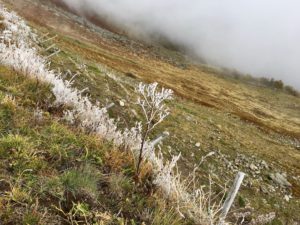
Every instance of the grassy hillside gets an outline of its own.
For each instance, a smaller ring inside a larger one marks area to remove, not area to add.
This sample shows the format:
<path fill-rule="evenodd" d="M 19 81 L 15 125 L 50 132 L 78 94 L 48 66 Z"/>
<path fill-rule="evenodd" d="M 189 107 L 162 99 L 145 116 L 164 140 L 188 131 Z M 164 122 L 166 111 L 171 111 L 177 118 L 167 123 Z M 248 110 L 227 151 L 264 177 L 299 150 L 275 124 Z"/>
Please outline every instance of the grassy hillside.
<path fill-rule="evenodd" d="M 40 84 L 4 67 L 0 67 L 0 128 L 1 132 L 0 145 L 0 212 L 1 224 L 139 224 L 143 222 L 150 224 L 178 224 L 189 223 L 181 220 L 174 211 L 162 200 L 159 192 L 153 196 L 154 188 L 151 184 L 151 177 L 146 168 L 141 176 L 142 181 L 137 186 L 134 178 L 134 164 L 132 155 L 125 153 L 121 153 L 110 144 L 95 136 L 85 134 L 77 128 L 68 126 L 59 118 L 60 108 L 51 113 L 48 107 L 53 99 L 49 86 Z"/>
<path fill-rule="evenodd" d="M 40 54 L 49 55 L 59 48 L 61 52 L 50 59 L 52 68 L 66 72 L 66 79 L 70 79 L 68 72 L 79 74 L 75 80 L 75 86 L 79 89 L 89 88 L 85 93 L 90 95 L 94 101 L 99 100 L 103 106 L 112 102 L 118 104 L 108 112 L 112 117 L 119 118 L 119 127 L 128 127 L 142 118 L 135 104 L 134 88 L 139 81 L 149 82 L 158 81 L 161 85 L 174 89 L 177 98 L 169 104 L 172 114 L 152 136 L 153 138 L 165 130 L 172 134 L 161 147 L 166 157 L 181 152 L 183 157 L 178 165 L 185 175 L 208 154 L 214 152 L 211 156 L 205 159 L 198 171 L 199 184 L 208 184 L 208 173 L 212 176 L 216 186 L 230 183 L 237 171 L 243 171 L 248 174 L 235 204 L 236 212 L 251 212 L 251 216 L 246 216 L 249 221 L 272 212 L 277 213 L 273 224 L 291 224 L 300 222 L 300 98 L 278 90 L 246 83 L 240 80 L 220 77 L 218 69 L 205 66 L 194 65 L 178 53 L 154 46 L 148 46 L 90 25 L 78 18 L 55 8 L 46 1 L 24 0 L 11 1 L 5 0 L 8 6 L 26 18 L 30 24 L 40 35 L 49 34 L 44 39 L 58 35 L 55 39 L 40 44 Z M 61 110 L 47 108 L 52 99 L 50 90 L 33 80 L 28 80 L 5 67 L 1 67 L 0 79 L 1 103 L 1 135 L 0 145 L 2 172 L 0 182 L 2 208 L 1 213 L 6 223 L 13 222 L 34 224 L 40 217 L 47 225 L 57 213 L 64 219 L 90 220 L 108 218 L 113 223 L 120 223 L 124 220 L 133 224 L 144 221 L 148 224 L 182 224 L 189 221 L 180 220 L 168 205 L 160 200 L 160 196 L 151 195 L 151 177 L 145 177 L 145 186 L 135 186 L 132 173 L 133 165 L 130 155 L 119 155 L 111 145 L 96 137 L 85 134 L 76 128 L 67 126 L 59 118 Z M 292 187 L 282 185 L 273 178 L 276 173 L 283 174 Z M 15 103 L 6 95 L 10 94 L 16 98 Z M 55 43 L 55 49 L 44 50 Z M 238 216 L 230 213 L 233 222 Z M 43 219 L 46 208 L 50 210 Z M 144 212 L 150 214 L 144 218 Z M 43 112 L 37 113 L 38 107 Z"/>

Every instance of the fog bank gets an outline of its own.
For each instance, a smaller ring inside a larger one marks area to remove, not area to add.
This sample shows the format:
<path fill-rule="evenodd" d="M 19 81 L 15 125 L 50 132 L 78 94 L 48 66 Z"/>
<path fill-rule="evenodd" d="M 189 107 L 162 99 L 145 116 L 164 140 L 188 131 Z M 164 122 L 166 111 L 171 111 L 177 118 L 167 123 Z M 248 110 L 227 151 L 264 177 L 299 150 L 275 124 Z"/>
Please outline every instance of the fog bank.
<path fill-rule="evenodd" d="M 249 73 L 255 76 L 272 77 L 276 79 L 281 79 L 286 83 L 300 89 L 300 1 L 296 0 L 204 0 L 191 0 L 187 1 L 179 0 L 63 0 L 67 5 L 80 12 L 96 14 L 121 27 L 130 33 L 146 39 L 155 34 L 164 36 L 173 42 L 183 46 L 192 53 L 202 57 L 210 64 L 233 68 L 245 73 Z"/>

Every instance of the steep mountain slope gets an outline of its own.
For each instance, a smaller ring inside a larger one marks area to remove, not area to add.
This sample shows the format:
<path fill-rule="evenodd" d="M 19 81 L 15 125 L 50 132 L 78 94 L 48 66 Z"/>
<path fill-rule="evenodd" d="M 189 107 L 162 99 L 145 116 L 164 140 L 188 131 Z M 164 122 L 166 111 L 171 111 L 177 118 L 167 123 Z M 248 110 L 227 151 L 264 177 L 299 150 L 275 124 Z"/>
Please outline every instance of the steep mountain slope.
<path fill-rule="evenodd" d="M 135 107 L 133 90 L 136 83 L 140 81 L 149 82 L 157 81 L 163 86 L 173 89 L 176 94 L 176 100 L 170 104 L 172 115 L 157 132 L 154 136 L 165 130 L 171 132 L 171 137 L 165 141 L 162 148 L 166 156 L 181 152 L 184 158 L 179 165 L 181 170 L 185 172 L 189 171 L 209 153 L 214 152 L 212 156 L 206 158 L 198 173 L 200 182 L 207 182 L 207 171 L 214 178 L 215 182 L 221 185 L 231 180 L 238 170 L 245 171 L 248 175 L 239 196 L 236 206 L 244 211 L 252 211 L 252 218 L 272 212 L 276 212 L 277 216 L 273 223 L 284 223 L 291 224 L 300 222 L 300 166 L 299 162 L 300 158 L 300 98 L 285 93 L 281 91 L 246 83 L 237 79 L 220 76 L 221 71 L 216 68 L 205 66 L 194 65 L 179 53 L 159 47 L 147 45 L 107 31 L 79 18 L 56 7 L 45 0 L 3 0 L 9 8 L 13 9 L 23 16 L 38 33 L 47 35 L 44 40 L 56 36 L 56 38 L 42 43 L 42 47 L 49 50 L 40 52 L 48 56 L 56 49 L 49 48 L 53 44 L 62 51 L 51 58 L 53 69 L 59 69 L 65 72 L 71 71 L 79 74 L 75 81 L 75 86 L 81 89 L 88 87 L 87 93 L 95 100 L 99 100 L 104 103 L 120 102 L 126 106 L 118 106 L 112 109 L 111 116 L 120 117 L 120 126 L 128 126 L 141 117 Z M 276 174 L 280 174 L 287 179 L 291 186 L 283 184 Z"/>

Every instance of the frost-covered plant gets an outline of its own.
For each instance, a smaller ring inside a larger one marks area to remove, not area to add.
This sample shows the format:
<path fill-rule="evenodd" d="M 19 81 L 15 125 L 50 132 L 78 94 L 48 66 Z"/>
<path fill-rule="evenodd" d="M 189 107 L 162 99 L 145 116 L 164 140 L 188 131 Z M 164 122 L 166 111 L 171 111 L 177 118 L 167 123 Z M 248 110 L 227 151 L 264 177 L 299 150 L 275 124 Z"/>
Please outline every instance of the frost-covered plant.
<path fill-rule="evenodd" d="M 169 109 L 165 105 L 165 101 L 172 99 L 173 90 L 162 88 L 160 91 L 158 88 L 158 83 L 153 83 L 148 85 L 140 83 L 136 89 L 136 91 L 140 96 L 138 99 L 137 104 L 141 107 L 146 122 L 142 126 L 142 136 L 137 165 L 137 174 L 139 174 L 140 168 L 141 163 L 143 159 L 143 152 L 145 143 L 151 131 L 169 115 Z"/>
<path fill-rule="evenodd" d="M 0 36 L 0 39 L 9 43 L 27 44 L 29 39 L 35 40 L 36 36 L 26 24 L 24 20 L 23 20 L 13 12 L 8 12 L 4 7 L 0 6 L 0 14 L 4 20 L 0 22 L 2 22 L 5 28 L 5 29 Z"/>

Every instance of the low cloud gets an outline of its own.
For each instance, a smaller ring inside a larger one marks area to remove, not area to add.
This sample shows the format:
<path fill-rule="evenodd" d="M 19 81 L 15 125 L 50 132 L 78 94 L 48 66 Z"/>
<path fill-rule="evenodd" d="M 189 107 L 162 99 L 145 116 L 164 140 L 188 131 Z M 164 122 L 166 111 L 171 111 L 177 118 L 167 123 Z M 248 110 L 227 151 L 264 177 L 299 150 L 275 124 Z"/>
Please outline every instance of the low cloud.
<path fill-rule="evenodd" d="M 150 39 L 156 36 L 161 36 L 183 47 L 191 53 L 203 58 L 210 64 L 236 69 L 242 72 L 258 76 L 271 77 L 282 80 L 288 84 L 300 89 L 300 4 L 299 0 L 222 0 L 191 0 L 187 1 L 175 0 L 62 0 L 68 5 L 79 12 L 98 15 L 129 33 L 144 39 Z"/>

